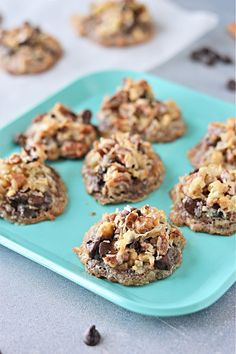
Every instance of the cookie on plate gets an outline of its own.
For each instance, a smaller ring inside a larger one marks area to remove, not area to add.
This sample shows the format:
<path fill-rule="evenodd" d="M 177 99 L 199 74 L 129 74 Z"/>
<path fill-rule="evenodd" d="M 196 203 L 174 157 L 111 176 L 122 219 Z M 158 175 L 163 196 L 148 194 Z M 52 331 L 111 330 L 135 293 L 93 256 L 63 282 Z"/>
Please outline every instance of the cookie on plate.
<path fill-rule="evenodd" d="M 231 168 L 236 169 L 236 118 L 229 118 L 225 123 L 221 122 L 214 122 L 209 124 L 208 128 L 208 132 L 198 144 L 188 152 L 188 156 L 192 165 L 197 168 L 198 168 L 204 165 L 213 164 L 220 164 L 227 168 Z"/>
<path fill-rule="evenodd" d="M 170 142 L 180 137 L 185 133 L 186 129 L 180 110 L 175 102 L 171 100 L 162 102 L 156 99 L 150 85 L 144 80 L 136 81 L 130 78 L 124 80 L 123 87 L 117 91 L 115 95 L 110 97 L 106 97 L 98 115 L 100 133 L 104 136 L 108 136 L 112 133 L 117 131 L 124 132 L 128 132 L 132 134 L 138 134 L 144 139 L 151 142 Z"/>
<path fill-rule="evenodd" d="M 83 167 L 82 172 L 87 192 L 93 196 L 100 204 L 111 204 L 125 202 L 133 202 L 144 199 L 148 194 L 158 188 L 161 184 L 164 178 L 165 173 L 163 164 L 159 156 L 154 152 L 150 143 L 144 141 L 137 135 L 130 136 L 127 134 L 118 133 L 110 138 L 102 138 L 94 143 L 94 147 L 86 156 Z"/>
<path fill-rule="evenodd" d="M 77 33 L 90 39 L 104 46 L 110 46 L 121 47 L 133 45 L 148 41 L 152 36 L 154 32 L 154 27 L 152 19 L 146 6 L 135 0 L 110 0 L 97 4 L 93 4 L 89 15 L 83 16 L 78 15 L 72 17 L 72 24 Z"/>
<path fill-rule="evenodd" d="M 85 236 L 82 245 L 73 250 L 79 257 L 88 272 L 93 275 L 126 285 L 143 285 L 169 276 L 181 265 L 182 259 L 182 250 L 185 245 L 185 240 L 181 232 L 174 226 L 170 224 L 167 220 L 164 212 L 153 207 L 146 205 L 139 209 L 127 206 L 123 210 L 108 214 L 104 214 L 101 220 L 91 227 Z"/>
<path fill-rule="evenodd" d="M 230 235 L 236 232 L 236 170 L 228 170 L 223 168 L 219 165 L 209 165 L 180 178 L 180 182 L 173 188 L 170 194 L 173 201 L 172 210 L 170 216 L 171 221 L 178 226 L 186 225 L 190 227 L 193 231 L 211 233 L 209 234 Z"/>
<path fill-rule="evenodd" d="M 41 31 L 40 27 L 35 27 L 26 22 L 21 26 L 10 30 L 0 29 L 0 63 L 1 67 L 10 73 L 15 75 L 39 73 L 47 70 L 57 62 L 62 55 L 63 51 L 59 42 L 52 36 Z"/>
<path fill-rule="evenodd" d="M 95 127 L 90 122 L 92 114 L 89 110 L 85 110 L 79 113 L 75 113 L 71 111 L 66 107 L 58 102 L 49 112 L 38 116 L 34 119 L 32 125 L 27 129 L 25 133 L 19 134 L 15 137 L 15 142 L 19 144 L 23 147 L 29 148 L 33 146 L 41 147 L 45 153 L 48 160 L 56 160 L 60 158 L 82 158 L 89 151 L 92 144 L 97 139 L 97 132 Z"/>
<path fill-rule="evenodd" d="M 53 168 L 48 166 L 43 163 L 45 156 L 41 155 L 41 150 L 31 149 L 31 151 L 24 151 L 19 154 L 14 154 L 6 159 L 0 159 L 0 217 L 12 222 L 22 224 L 31 224 L 46 220 L 53 220 L 57 216 L 63 213 L 67 203 L 67 195 L 65 186 L 59 175 Z"/>

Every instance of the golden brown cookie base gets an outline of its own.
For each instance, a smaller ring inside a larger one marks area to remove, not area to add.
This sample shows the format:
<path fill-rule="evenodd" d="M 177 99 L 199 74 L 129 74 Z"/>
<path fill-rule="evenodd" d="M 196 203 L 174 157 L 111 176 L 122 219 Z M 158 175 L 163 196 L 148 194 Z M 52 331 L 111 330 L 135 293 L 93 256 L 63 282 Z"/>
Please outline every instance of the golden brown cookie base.
<path fill-rule="evenodd" d="M 180 266 L 182 262 L 181 249 L 178 249 L 179 255 L 178 262 L 172 266 L 171 270 L 159 270 L 159 269 L 147 271 L 142 274 L 135 274 L 131 272 L 125 271 L 122 272 L 111 268 L 105 265 L 104 262 L 97 260 L 89 260 L 85 265 L 86 271 L 92 275 L 98 278 L 105 278 L 112 282 L 116 282 L 122 284 L 126 286 L 140 286 L 159 280 L 166 278 L 173 274 L 176 269 Z M 82 263 L 83 263 L 82 257 L 80 258 Z"/>
<path fill-rule="evenodd" d="M 171 122 L 171 125 L 161 129 L 157 130 L 153 129 L 150 127 L 147 131 L 142 134 L 140 134 L 136 131 L 131 132 L 134 134 L 139 134 L 141 138 L 152 143 L 165 143 L 174 141 L 179 138 L 183 136 L 186 132 L 187 128 L 186 125 L 182 119 Z M 110 127 L 108 132 L 107 130 L 107 126 L 105 127 L 104 128 L 102 123 L 99 128 L 100 133 L 104 137 L 109 137 L 113 131 L 114 134 L 117 131 L 111 127 Z"/>
<path fill-rule="evenodd" d="M 179 209 L 174 209 L 170 214 L 170 218 L 172 222 L 176 225 L 180 227 L 185 225 L 189 227 L 192 231 L 196 232 L 200 232 L 225 236 L 229 236 L 234 234 L 236 231 L 236 222 L 232 221 L 224 220 L 220 220 L 209 218 L 208 221 L 204 220 L 202 222 L 201 218 L 197 219 L 188 216 L 187 217 L 185 212 L 184 211 L 181 215 L 181 208 L 177 208 Z M 236 221 L 236 212 L 234 216 L 234 217 Z"/>

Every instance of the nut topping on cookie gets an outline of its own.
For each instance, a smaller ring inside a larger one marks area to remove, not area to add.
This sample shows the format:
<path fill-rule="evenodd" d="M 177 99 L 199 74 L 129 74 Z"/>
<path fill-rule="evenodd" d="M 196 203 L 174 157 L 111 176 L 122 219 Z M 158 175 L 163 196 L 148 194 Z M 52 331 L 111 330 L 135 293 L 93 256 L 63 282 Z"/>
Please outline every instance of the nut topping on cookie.
<path fill-rule="evenodd" d="M 54 106 L 52 110 L 45 114 L 41 114 L 34 119 L 31 126 L 27 129 L 25 133 L 17 135 L 15 142 L 24 147 L 24 148 L 28 148 L 36 146 L 42 148 L 46 155 L 46 158 L 50 160 L 56 160 L 60 158 L 81 158 L 88 152 L 92 144 L 97 139 L 97 134 L 96 129 L 90 122 L 92 115 L 91 111 L 85 110 L 77 114 L 71 111 L 62 104 L 59 103 Z"/>
<path fill-rule="evenodd" d="M 214 234 L 229 235 L 236 232 L 236 170 L 231 169 L 227 170 L 219 165 L 211 165 L 201 168 L 195 172 L 180 178 L 180 182 L 171 190 L 171 197 L 173 201 L 172 210 L 170 216 L 172 222 L 179 226 L 186 225 L 190 227 L 194 231 L 199 231 Z"/>
<path fill-rule="evenodd" d="M 143 199 L 151 192 L 159 187 L 164 178 L 164 166 L 159 156 L 154 152 L 150 143 L 144 141 L 137 135 L 130 136 L 127 134 L 118 133 L 110 138 L 102 138 L 94 143 L 94 147 L 86 156 L 82 172 L 84 180 L 88 193 L 94 196 L 101 204 L 118 203 L 126 201 L 135 201 Z"/>
<path fill-rule="evenodd" d="M 13 154 L 7 159 L 0 159 L 0 217 L 12 222 L 26 224 L 30 224 L 49 219 L 53 219 L 64 211 L 67 201 L 66 189 L 63 182 L 60 177 L 54 169 L 48 166 L 43 163 L 45 157 L 42 153 L 41 149 L 38 150 L 34 149 L 34 156 L 31 155 L 29 151 L 24 151 L 20 154 Z"/>
<path fill-rule="evenodd" d="M 87 233 L 81 246 L 73 250 L 78 254 L 87 271 L 91 274 L 97 277 L 104 277 L 111 281 L 118 282 L 125 285 L 142 285 L 171 275 L 182 262 L 182 250 L 185 244 L 185 240 L 181 232 L 174 226 L 168 223 L 164 212 L 148 205 L 146 205 L 139 209 L 127 206 L 121 211 L 117 211 L 110 214 L 104 214 L 102 219 L 93 226 Z M 104 240 L 101 234 L 100 230 L 109 228 L 109 239 Z"/>
<path fill-rule="evenodd" d="M 103 136 L 110 136 L 111 133 L 118 132 L 127 132 L 133 134 L 138 134 L 144 139 L 151 142 L 167 142 L 175 140 L 184 134 L 186 129 L 180 110 L 174 101 L 160 101 L 156 99 L 150 85 L 144 80 L 136 81 L 130 78 L 125 80 L 122 88 L 118 90 L 116 94 L 110 97 L 106 97 L 103 103 L 100 111 L 98 115 L 99 125 L 99 130 Z"/>
<path fill-rule="evenodd" d="M 221 122 L 214 122 L 209 125 L 207 134 L 203 138 L 197 145 L 188 152 L 188 156 L 193 166 L 198 168 L 204 165 L 214 164 L 218 164 L 228 168 L 236 169 L 236 118 L 229 118 L 225 123 Z"/>

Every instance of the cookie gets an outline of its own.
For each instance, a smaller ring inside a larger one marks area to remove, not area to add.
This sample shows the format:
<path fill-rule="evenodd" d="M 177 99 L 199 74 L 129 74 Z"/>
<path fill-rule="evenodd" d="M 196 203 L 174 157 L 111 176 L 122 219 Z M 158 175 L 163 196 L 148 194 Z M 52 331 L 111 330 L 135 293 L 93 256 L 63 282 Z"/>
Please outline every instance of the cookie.
<path fill-rule="evenodd" d="M 152 90 L 147 81 L 143 80 L 136 81 L 130 78 L 129 78 L 124 81 L 123 87 L 113 96 L 105 98 L 98 116 L 99 124 L 99 130 L 103 136 L 110 136 L 111 133 L 119 131 L 122 132 L 128 132 L 132 134 L 138 134 L 145 140 L 152 142 L 170 142 L 182 136 L 186 132 L 186 127 L 180 110 L 175 102 L 171 100 L 162 102 L 156 99 Z"/>
<path fill-rule="evenodd" d="M 153 207 L 146 205 L 139 209 L 127 206 L 123 210 L 108 214 L 104 214 L 101 220 L 91 227 L 85 236 L 81 247 L 74 248 L 74 252 L 78 255 L 81 261 L 85 266 L 87 272 L 99 278 L 105 278 L 112 282 L 116 282 L 126 285 L 143 285 L 169 276 L 181 265 L 182 259 L 182 250 L 185 245 L 185 240 L 181 232 L 174 226 L 170 224 L 167 220 L 164 212 Z"/>
<path fill-rule="evenodd" d="M 197 145 L 188 152 L 188 156 L 191 163 L 196 169 L 204 165 L 215 164 L 220 164 L 227 168 L 231 168 L 236 169 L 236 118 L 229 118 L 225 123 L 219 122 L 214 122 L 209 125 L 207 134 L 203 138 Z"/>
<path fill-rule="evenodd" d="M 236 22 L 231 22 L 233 23 L 228 24 L 227 29 L 229 33 L 232 37 L 236 39 Z"/>
<path fill-rule="evenodd" d="M 87 37 L 96 42 L 104 46 L 122 47 L 139 44 L 148 41 L 153 36 L 154 30 L 154 25 L 152 19 L 146 6 L 135 0 L 110 0 L 97 4 L 93 4 L 89 15 L 83 16 L 78 15 L 72 17 L 72 24 L 76 32 L 82 36 Z"/>
<path fill-rule="evenodd" d="M 67 158 L 71 159 L 82 158 L 89 150 L 92 144 L 97 139 L 97 134 L 96 129 L 90 122 L 92 114 L 89 110 L 85 110 L 77 114 L 71 111 L 66 107 L 59 103 L 57 103 L 49 112 L 38 116 L 34 119 L 31 126 L 22 134 L 18 134 L 15 139 L 15 142 L 19 144 L 23 147 L 29 148 L 33 146 L 41 147 L 44 151 L 48 160 L 56 160 L 60 158 Z"/>
<path fill-rule="evenodd" d="M 41 31 L 40 27 L 34 27 L 26 21 L 22 26 L 10 30 L 0 29 L 0 66 L 5 70 L 14 75 L 31 74 L 42 72 L 47 70 L 57 62 L 62 55 L 63 51 L 59 42 L 52 36 Z"/>
<path fill-rule="evenodd" d="M 212 234 L 226 235 L 230 235 L 236 232 L 236 170 L 228 170 L 216 165 L 209 165 L 180 178 L 180 182 L 173 188 L 170 194 L 173 201 L 172 210 L 170 216 L 171 221 L 178 226 L 188 225 L 193 231 L 200 232 L 204 232 Z"/>
<path fill-rule="evenodd" d="M 102 138 L 94 143 L 94 147 L 86 156 L 83 167 L 82 172 L 87 192 L 93 196 L 100 204 L 111 204 L 125 202 L 133 202 L 144 199 L 150 193 L 159 187 L 163 181 L 165 172 L 163 164 L 159 156 L 154 152 L 150 143 L 144 141 L 137 135 L 130 136 L 127 134 L 118 133 L 110 138 Z"/>
<path fill-rule="evenodd" d="M 14 223 L 25 224 L 31 224 L 46 220 L 53 220 L 57 216 L 63 213 L 67 203 L 67 195 L 65 186 L 59 175 L 53 168 L 46 165 L 43 162 L 45 156 L 40 155 L 34 148 L 29 151 L 24 151 L 19 154 L 14 154 L 6 159 L 0 159 L 0 217 Z"/>

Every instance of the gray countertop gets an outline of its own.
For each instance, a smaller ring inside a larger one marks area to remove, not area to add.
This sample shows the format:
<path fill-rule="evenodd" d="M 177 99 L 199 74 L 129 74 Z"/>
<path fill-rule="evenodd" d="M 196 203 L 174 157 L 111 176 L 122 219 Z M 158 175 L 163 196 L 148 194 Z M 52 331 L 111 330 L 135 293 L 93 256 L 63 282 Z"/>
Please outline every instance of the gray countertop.
<path fill-rule="evenodd" d="M 179 354 L 235 354 L 235 296 L 236 286 L 232 287 L 222 298 L 209 308 L 194 314 L 180 317 L 164 318 L 153 318 L 132 313 L 120 308 L 50 271 L 5 248 L 0 246 L 0 349 L 3 354 L 75 354 L 80 353 L 128 354 L 132 352 L 136 354 L 142 353 Z M 234 42 L 225 32 L 225 27 L 227 23 L 233 20 L 234 6 L 233 0 L 200 0 L 196 2 L 187 0 L 176 0 L 176 2 L 188 8 L 210 10 L 219 14 L 220 18 L 219 26 L 212 32 L 181 53 L 172 60 L 152 71 L 155 74 L 168 79 L 208 93 L 231 102 L 234 102 L 234 94 L 225 88 L 226 81 L 234 76 L 234 69 L 232 65 L 226 66 L 206 67 L 190 61 L 187 56 L 191 50 L 203 45 L 209 45 L 223 53 L 233 55 L 234 49 Z M 96 324 L 102 335 L 104 341 L 97 347 L 86 347 L 82 342 L 82 335 L 85 329 L 93 323 Z"/>

